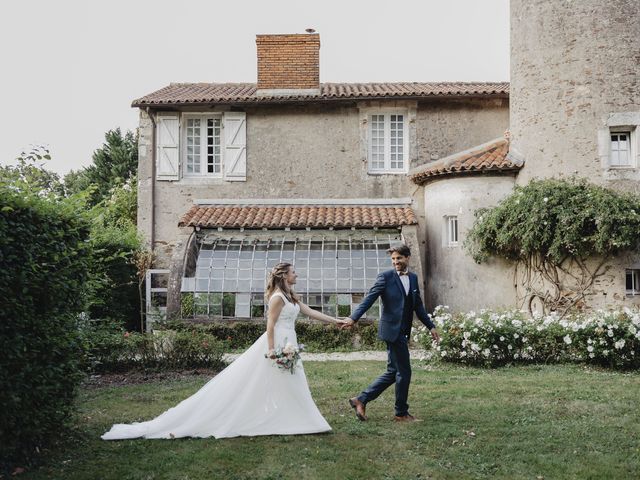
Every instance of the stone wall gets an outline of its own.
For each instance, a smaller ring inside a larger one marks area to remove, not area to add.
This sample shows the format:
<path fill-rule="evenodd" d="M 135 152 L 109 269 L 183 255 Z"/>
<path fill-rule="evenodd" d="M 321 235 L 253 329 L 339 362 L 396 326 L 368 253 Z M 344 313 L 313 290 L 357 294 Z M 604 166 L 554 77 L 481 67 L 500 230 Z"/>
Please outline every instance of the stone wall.
<path fill-rule="evenodd" d="M 264 106 L 247 108 L 247 182 L 228 182 L 221 179 L 182 179 L 178 181 L 153 181 L 151 164 L 152 154 L 152 123 L 146 112 L 141 111 L 140 122 L 139 199 L 138 220 L 139 230 L 149 242 L 151 238 L 151 189 L 155 188 L 155 226 L 153 234 L 158 268 L 168 267 L 176 239 L 186 233 L 177 227 L 179 218 L 187 211 L 196 199 L 217 199 L 278 198 L 307 199 L 357 198 L 362 199 L 414 198 L 418 208 L 422 203 L 418 187 L 409 181 L 405 174 L 372 175 L 368 173 L 366 154 L 366 110 L 379 104 L 364 103 L 357 105 Z M 501 135 L 507 126 L 508 111 L 505 100 L 468 100 L 469 106 L 463 101 L 454 102 L 425 103 L 394 101 L 386 105 L 406 109 L 409 121 L 410 146 L 409 155 L 411 168 L 428 161 L 420 156 L 431 152 L 447 155 Z M 422 226 L 425 212 L 415 208 Z M 421 232 L 418 241 L 424 244 Z"/>
<path fill-rule="evenodd" d="M 612 114 L 635 113 L 637 117 L 628 126 L 635 128 L 640 124 L 640 75 L 638 69 L 640 60 L 640 0 L 615 0 L 608 2 L 597 0 L 511 0 L 511 102 L 510 123 L 513 149 L 524 155 L 526 163 L 518 177 L 518 184 L 525 184 L 534 177 L 567 177 L 575 175 L 618 188 L 638 191 L 640 179 L 636 153 L 636 168 L 611 170 L 602 158 L 608 148 L 608 132 Z"/>
<path fill-rule="evenodd" d="M 518 184 L 526 184 L 533 178 L 578 176 L 614 189 L 640 192 L 640 74 L 640 0 L 614 0 L 606 3 L 596 0 L 511 0 L 511 148 L 524 156 L 526 163 L 517 178 Z M 588 305 L 594 308 L 618 306 L 640 302 L 640 298 L 625 296 L 625 269 L 639 267 L 640 252 L 630 252 L 606 261 L 607 273 L 598 279 L 588 299 Z M 625 168 L 611 168 L 609 163 L 610 129 L 624 128 L 632 131 L 633 166 Z M 594 259 L 589 263 L 592 267 L 600 260 Z"/>
<path fill-rule="evenodd" d="M 514 177 L 506 175 L 500 176 L 474 176 L 455 176 L 429 182 L 424 187 L 427 247 L 425 255 L 427 292 L 426 299 L 431 310 L 438 305 L 446 305 L 455 311 L 466 311 L 487 308 L 514 307 L 516 299 L 513 264 L 502 260 L 493 258 L 478 266 L 463 246 L 467 231 L 473 225 L 475 218 L 474 211 L 479 208 L 492 206 L 511 193 L 514 185 Z M 458 246 L 447 246 L 446 241 L 446 216 L 458 216 Z"/>

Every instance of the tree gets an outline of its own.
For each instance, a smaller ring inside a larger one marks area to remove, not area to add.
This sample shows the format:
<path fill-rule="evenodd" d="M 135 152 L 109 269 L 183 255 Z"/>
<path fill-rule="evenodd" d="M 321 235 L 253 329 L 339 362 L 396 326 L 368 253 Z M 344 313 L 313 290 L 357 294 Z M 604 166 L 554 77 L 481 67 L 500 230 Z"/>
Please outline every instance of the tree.
<path fill-rule="evenodd" d="M 46 146 L 35 146 L 28 152 L 23 152 L 16 158 L 17 165 L 0 166 L 0 183 L 9 186 L 11 190 L 25 194 L 33 194 L 42 197 L 47 196 L 60 197 L 65 196 L 65 188 L 58 174 L 44 168 L 45 163 L 51 160 L 51 156 Z"/>
<path fill-rule="evenodd" d="M 132 177 L 126 182 L 110 188 L 109 195 L 91 209 L 92 224 L 90 237 L 91 255 L 91 280 L 88 284 L 88 313 L 92 319 L 113 319 L 131 329 L 137 328 L 137 319 L 140 308 L 140 297 L 138 292 L 137 259 L 143 250 L 142 243 L 136 227 L 137 200 L 136 177 Z"/>
<path fill-rule="evenodd" d="M 123 184 L 136 175 L 138 159 L 138 135 L 128 130 L 123 136 L 120 127 L 106 132 L 104 145 L 93 153 L 93 164 L 80 171 L 71 172 L 64 177 L 64 182 L 71 194 L 86 190 L 89 185 L 95 185 L 95 190 L 91 193 L 90 202 L 93 206 L 109 197 L 114 186 Z"/>

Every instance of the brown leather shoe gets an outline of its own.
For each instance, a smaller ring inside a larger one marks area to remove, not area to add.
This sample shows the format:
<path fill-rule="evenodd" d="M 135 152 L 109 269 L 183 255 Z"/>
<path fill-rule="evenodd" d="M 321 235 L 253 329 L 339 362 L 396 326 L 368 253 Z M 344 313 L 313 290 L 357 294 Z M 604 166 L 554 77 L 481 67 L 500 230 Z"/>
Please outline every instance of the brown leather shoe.
<path fill-rule="evenodd" d="M 407 413 L 406 415 L 402 416 L 394 416 L 394 421 L 399 422 L 418 422 L 422 421 L 415 418 L 415 417 L 410 414 Z"/>
<path fill-rule="evenodd" d="M 366 412 L 366 408 L 365 404 L 360 401 L 355 397 L 348 400 L 351 407 L 355 410 L 356 417 L 361 421 L 367 421 Z"/>

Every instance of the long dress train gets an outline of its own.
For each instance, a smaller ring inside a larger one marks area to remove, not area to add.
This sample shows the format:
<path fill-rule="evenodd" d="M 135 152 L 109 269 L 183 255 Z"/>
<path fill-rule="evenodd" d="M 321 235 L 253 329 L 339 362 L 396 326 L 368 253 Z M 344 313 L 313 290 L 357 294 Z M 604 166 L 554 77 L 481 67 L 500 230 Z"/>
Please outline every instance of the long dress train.
<path fill-rule="evenodd" d="M 211 437 L 222 438 L 241 436 L 304 434 L 326 432 L 332 429 L 317 408 L 311 396 L 301 360 L 293 374 L 275 367 L 272 361 L 263 357 L 268 350 L 266 331 L 253 345 L 231 364 L 190 397 L 150 421 L 128 424 L 116 424 L 100 438 L 106 440 L 127 439 L 140 437 L 149 438 Z M 275 346 L 284 346 L 287 342 L 297 346 L 295 320 L 299 312 L 299 305 L 290 303 L 282 293 L 276 292 L 284 300 L 285 304 L 275 326 Z"/>

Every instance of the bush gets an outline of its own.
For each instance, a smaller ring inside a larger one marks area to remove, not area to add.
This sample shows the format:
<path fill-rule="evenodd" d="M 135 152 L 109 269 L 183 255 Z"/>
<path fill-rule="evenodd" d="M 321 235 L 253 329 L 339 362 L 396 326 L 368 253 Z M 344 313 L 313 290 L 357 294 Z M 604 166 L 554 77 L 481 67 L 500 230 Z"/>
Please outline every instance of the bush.
<path fill-rule="evenodd" d="M 493 207 L 480 209 L 475 212 L 476 219 L 465 240 L 465 248 L 479 264 L 493 255 L 515 263 L 519 287 L 524 295 L 523 304 L 531 313 L 542 308 L 547 312 L 557 311 L 564 315 L 577 308 L 587 308 L 597 280 L 608 272 L 606 264 L 609 258 L 624 251 L 638 251 L 638 234 L 640 227 L 640 195 L 625 193 L 589 183 L 585 180 L 544 179 L 531 181 L 527 186 L 516 186 L 513 193 Z M 541 306 L 534 306 L 541 301 Z"/>
<path fill-rule="evenodd" d="M 302 321 L 296 323 L 296 330 L 299 343 L 305 344 L 307 351 L 324 351 L 337 350 L 348 351 L 362 349 L 379 349 L 384 348 L 383 343 L 377 339 L 377 326 L 373 324 L 359 324 L 355 330 L 340 330 L 332 325 L 315 324 Z M 163 324 L 159 328 L 181 331 L 203 331 L 226 343 L 231 350 L 244 350 L 253 344 L 266 330 L 265 321 L 255 322 L 217 323 L 196 324 L 183 321 L 171 321 Z"/>
<path fill-rule="evenodd" d="M 138 252 L 142 251 L 143 247 L 135 223 L 136 200 L 135 177 L 130 182 L 114 186 L 110 191 L 110 196 L 91 209 L 92 222 L 91 237 L 91 275 L 88 284 L 88 313 L 92 319 L 102 319 L 111 318 L 125 324 L 128 329 L 141 329 L 140 320 L 140 295 L 138 287 L 138 269 L 134 261 Z"/>
<path fill-rule="evenodd" d="M 531 318 L 518 311 L 493 312 L 485 310 L 452 315 L 447 308 L 441 306 L 436 308 L 433 319 L 441 332 L 441 342 L 439 346 L 433 345 L 429 334 L 424 327 L 419 328 L 413 338 L 427 349 L 438 355 L 442 360 L 480 366 L 498 366 L 515 363 L 543 363 L 580 362 L 618 369 L 635 369 L 640 367 L 640 310 L 625 309 L 621 311 L 597 311 L 586 314 L 575 314 L 567 318 L 561 318 L 556 315 L 540 316 Z"/>
<path fill-rule="evenodd" d="M 120 372 L 134 369 L 145 370 L 167 370 L 197 368 L 220 368 L 225 365 L 222 359 L 226 344 L 213 336 L 202 331 L 192 330 L 175 331 L 165 330 L 148 333 L 127 332 L 112 322 L 106 321 L 83 327 L 83 336 L 86 355 L 86 366 L 95 373 Z"/>
<path fill-rule="evenodd" d="M 5 469 L 12 463 L 26 460 L 60 431 L 71 411 L 77 385 L 81 380 L 81 347 L 76 327 L 76 318 L 82 308 L 84 283 L 87 277 L 87 266 L 89 225 L 74 199 L 64 200 L 49 198 L 33 193 L 21 192 L 8 182 L 2 181 L 0 185 L 0 296 L 2 300 L 2 321 L 0 325 L 0 400 L 0 444 L 3 450 L 0 462 Z"/>
<path fill-rule="evenodd" d="M 624 250 L 634 250 L 638 245 L 637 233 L 640 229 L 640 196 L 632 194 L 620 192 L 580 180 L 545 179 L 531 181 L 527 186 L 516 186 L 514 192 L 494 207 L 476 210 L 476 220 L 465 241 L 465 246 L 477 262 L 481 262 L 494 255 L 510 260 L 520 261 L 534 255 L 559 264 L 567 257 L 587 258 L 593 256 L 614 255 Z"/>
<path fill-rule="evenodd" d="M 354 330 L 342 330 L 330 325 L 323 325 L 298 322 L 296 328 L 299 342 L 305 344 L 308 351 L 332 351 L 339 350 L 348 351 L 360 349 L 384 349 L 384 343 L 377 339 L 377 326 L 373 324 L 358 324 Z"/>

